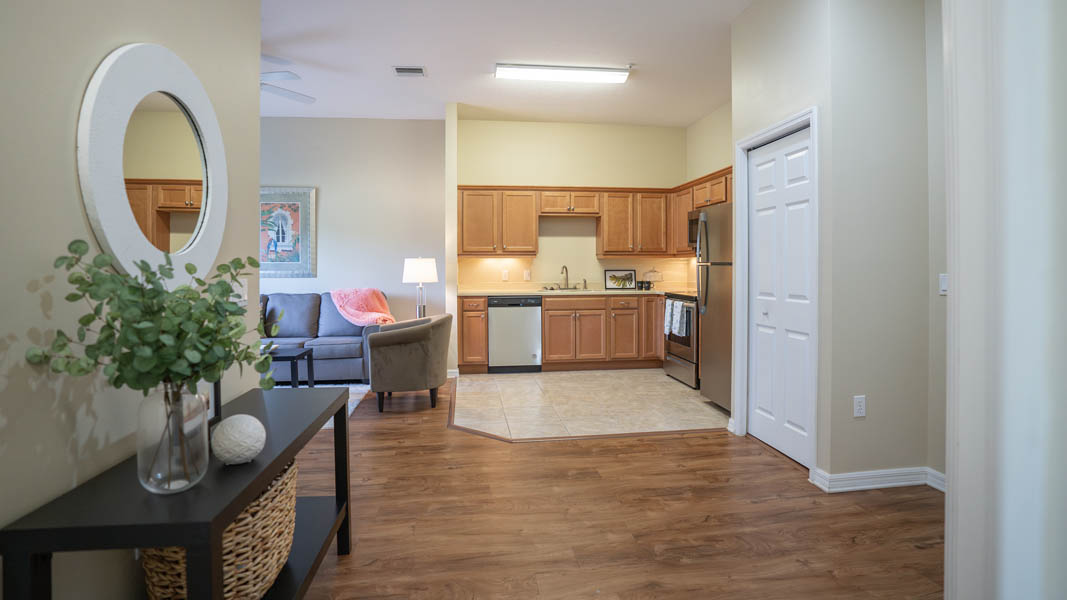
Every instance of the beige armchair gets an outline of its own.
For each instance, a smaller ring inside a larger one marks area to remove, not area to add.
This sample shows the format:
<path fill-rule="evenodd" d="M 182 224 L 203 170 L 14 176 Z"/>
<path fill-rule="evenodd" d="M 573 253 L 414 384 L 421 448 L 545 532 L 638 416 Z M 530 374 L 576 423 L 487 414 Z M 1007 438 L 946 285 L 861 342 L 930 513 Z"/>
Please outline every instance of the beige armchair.
<path fill-rule="evenodd" d="M 367 327 L 364 331 L 364 360 L 369 360 L 368 370 L 371 390 L 377 393 L 379 412 L 383 412 L 386 395 L 394 392 L 430 390 L 431 408 L 436 407 L 438 388 L 447 382 L 447 360 L 453 315 L 445 314 L 385 325 Z"/>

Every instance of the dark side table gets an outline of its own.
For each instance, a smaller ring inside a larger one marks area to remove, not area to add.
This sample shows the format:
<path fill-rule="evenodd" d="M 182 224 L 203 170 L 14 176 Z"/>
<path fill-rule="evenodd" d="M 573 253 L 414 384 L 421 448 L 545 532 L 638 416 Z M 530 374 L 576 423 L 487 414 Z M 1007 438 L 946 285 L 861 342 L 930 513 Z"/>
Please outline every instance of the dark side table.
<path fill-rule="evenodd" d="M 213 457 L 202 480 L 190 490 L 172 495 L 156 495 L 143 490 L 137 478 L 136 457 L 126 460 L 0 530 L 0 553 L 3 557 L 3 599 L 51 599 L 51 560 L 53 552 L 178 546 L 186 548 L 187 597 L 195 600 L 223 598 L 222 536 L 225 529 L 251 501 L 258 497 L 332 416 L 334 426 L 335 496 L 298 496 L 294 538 L 289 559 L 264 599 L 303 598 L 335 535 L 338 555 L 350 553 L 349 459 L 347 409 L 349 389 L 339 388 L 252 390 L 222 406 L 223 415 L 252 414 L 264 424 L 267 432 L 265 447 L 248 465 L 224 466 Z"/>
<path fill-rule="evenodd" d="M 307 374 L 307 383 L 309 388 L 314 388 L 314 363 L 313 350 L 310 348 L 278 348 L 270 352 L 273 362 L 289 362 L 291 373 L 291 387 L 295 388 L 299 386 L 298 365 L 298 361 L 302 360 L 306 360 Z"/>

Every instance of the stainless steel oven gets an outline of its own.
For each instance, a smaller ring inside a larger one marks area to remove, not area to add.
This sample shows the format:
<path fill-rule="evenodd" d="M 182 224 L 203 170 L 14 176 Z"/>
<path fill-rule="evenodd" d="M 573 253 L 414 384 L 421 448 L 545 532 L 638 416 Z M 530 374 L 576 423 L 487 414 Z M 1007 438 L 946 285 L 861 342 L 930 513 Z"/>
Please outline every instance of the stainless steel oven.
<path fill-rule="evenodd" d="M 696 296 L 684 294 L 668 293 L 666 297 L 667 306 L 665 312 L 665 348 L 664 369 L 666 374 L 696 389 L 699 388 L 699 313 Z"/>

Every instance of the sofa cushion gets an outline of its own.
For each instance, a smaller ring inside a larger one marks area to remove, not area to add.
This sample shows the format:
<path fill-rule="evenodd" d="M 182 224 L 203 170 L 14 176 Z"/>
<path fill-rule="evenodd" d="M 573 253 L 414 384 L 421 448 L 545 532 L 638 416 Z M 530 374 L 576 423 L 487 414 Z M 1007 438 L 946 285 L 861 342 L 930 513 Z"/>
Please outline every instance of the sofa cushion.
<path fill-rule="evenodd" d="M 277 323 L 278 327 L 277 337 L 283 338 L 290 337 L 316 337 L 318 333 L 319 312 L 321 299 L 320 294 L 294 294 L 277 293 L 268 295 L 266 318 L 267 323 Z"/>
<path fill-rule="evenodd" d="M 329 292 L 325 292 L 321 294 L 320 310 L 318 326 L 318 336 L 362 336 L 364 327 L 353 324 L 346 320 L 340 313 L 336 307 Z"/>
<path fill-rule="evenodd" d="M 304 347 L 313 348 L 313 356 L 315 360 L 324 359 L 361 358 L 363 354 L 363 338 L 358 336 L 332 336 L 316 338 L 307 342 Z"/>
<path fill-rule="evenodd" d="M 271 343 L 282 348 L 301 348 L 308 344 L 314 338 L 302 337 L 277 337 L 273 338 L 265 338 L 261 339 L 261 343 Z"/>

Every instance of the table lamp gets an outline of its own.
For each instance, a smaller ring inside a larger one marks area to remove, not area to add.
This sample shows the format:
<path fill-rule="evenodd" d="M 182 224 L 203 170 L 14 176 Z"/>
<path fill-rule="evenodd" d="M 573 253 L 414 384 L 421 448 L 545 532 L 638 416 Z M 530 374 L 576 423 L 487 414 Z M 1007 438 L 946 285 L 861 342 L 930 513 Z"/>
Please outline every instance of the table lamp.
<path fill-rule="evenodd" d="M 422 318 L 426 316 L 425 292 L 422 283 L 434 283 L 438 282 L 435 258 L 405 258 L 402 283 L 418 283 L 417 292 L 416 318 Z"/>

